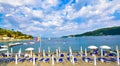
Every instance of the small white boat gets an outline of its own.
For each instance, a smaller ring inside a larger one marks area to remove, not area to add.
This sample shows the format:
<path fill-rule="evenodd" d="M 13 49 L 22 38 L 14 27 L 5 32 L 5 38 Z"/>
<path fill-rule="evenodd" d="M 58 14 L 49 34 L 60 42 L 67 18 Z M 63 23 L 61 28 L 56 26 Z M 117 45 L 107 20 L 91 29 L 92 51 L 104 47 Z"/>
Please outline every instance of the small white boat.
<path fill-rule="evenodd" d="M 27 45 L 26 41 L 24 44 L 23 42 L 23 45 Z"/>
<path fill-rule="evenodd" d="M 0 49 L 0 51 L 7 51 L 9 49 L 4 48 L 2 49 Z"/>
<path fill-rule="evenodd" d="M 2 48 L 7 48 L 9 47 L 5 45 L 1 45 L 3 46 L 0 46 Z"/>
<path fill-rule="evenodd" d="M 51 40 L 50 36 L 48 39 L 49 40 Z"/>
<path fill-rule="evenodd" d="M 19 42 L 15 42 L 17 43 L 13 43 L 16 44 L 22 44 Z"/>
<path fill-rule="evenodd" d="M 30 42 L 27 44 L 35 44 L 35 42 Z"/>

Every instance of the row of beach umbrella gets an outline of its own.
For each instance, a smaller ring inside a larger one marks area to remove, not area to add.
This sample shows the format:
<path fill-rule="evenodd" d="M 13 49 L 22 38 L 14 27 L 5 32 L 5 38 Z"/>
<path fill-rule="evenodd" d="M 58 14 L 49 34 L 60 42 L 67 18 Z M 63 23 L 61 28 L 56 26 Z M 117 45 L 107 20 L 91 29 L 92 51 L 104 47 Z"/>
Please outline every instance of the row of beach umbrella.
<path fill-rule="evenodd" d="M 101 57 L 103 57 L 103 50 L 102 49 L 107 49 L 111 49 L 111 47 L 104 45 L 102 46 L 100 46 L 101 50 Z M 119 51 L 118 46 L 116 46 L 117 56 L 117 65 L 120 65 L 119 62 Z M 32 56 L 32 52 L 32 51 L 35 49 L 31 47 L 29 48 L 24 49 L 27 51 L 31 51 L 30 54 L 31 57 L 33 57 L 33 59 L 36 58 Z M 70 57 L 71 55 L 73 59 L 74 57 L 72 54 L 72 48 L 70 46 L 69 49 Z M 98 47 L 96 46 L 91 45 L 93 46 L 88 46 L 89 49 L 97 49 Z M 56 48 L 56 55 L 58 56 L 60 52 L 60 46 L 57 50 Z M 94 55 L 94 65 L 96 66 L 96 55 Z M 18 52 L 18 57 L 21 53 L 21 47 Z M 85 49 L 85 54 L 87 57 L 87 49 Z M 43 50 L 43 57 L 45 54 L 45 50 Z M 50 53 L 50 48 L 48 48 L 48 52 Z M 12 54 L 13 50 L 11 47 L 11 52 Z M 53 61 L 52 65 L 54 65 L 54 61 L 52 60 L 52 63 Z M 82 47 L 81 48 L 81 52 L 83 52 Z M 17 53 L 15 57 L 16 59 L 17 57 Z M 15 61 L 15 64 L 17 64 L 17 61 Z M 74 66 L 74 61 L 72 61 L 72 62 Z M 36 62 L 33 62 L 33 66 L 35 63 Z M 3 51 L 4 51 L 8 49 L 4 49 Z M 52 58 L 53 60 L 54 56 L 52 56 Z M 7 54 L 9 53 L 7 50 Z M 39 51 L 40 53 L 40 48 Z M 1 50 L 1 51 L 2 51 L 3 50 Z"/>

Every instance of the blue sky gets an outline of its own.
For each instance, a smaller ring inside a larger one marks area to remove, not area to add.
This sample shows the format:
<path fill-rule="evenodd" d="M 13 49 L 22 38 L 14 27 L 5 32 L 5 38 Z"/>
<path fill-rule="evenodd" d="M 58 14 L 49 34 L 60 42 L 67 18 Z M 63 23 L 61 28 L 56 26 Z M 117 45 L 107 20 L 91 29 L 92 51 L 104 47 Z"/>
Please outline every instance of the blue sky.
<path fill-rule="evenodd" d="M 0 0 L 0 26 L 1 28 L 12 29 L 20 31 L 24 33 L 36 36 L 38 36 L 40 35 L 44 37 L 59 37 L 64 35 L 77 34 L 83 33 L 89 31 L 90 31 L 101 28 L 117 26 L 120 26 L 120 0 Z"/>

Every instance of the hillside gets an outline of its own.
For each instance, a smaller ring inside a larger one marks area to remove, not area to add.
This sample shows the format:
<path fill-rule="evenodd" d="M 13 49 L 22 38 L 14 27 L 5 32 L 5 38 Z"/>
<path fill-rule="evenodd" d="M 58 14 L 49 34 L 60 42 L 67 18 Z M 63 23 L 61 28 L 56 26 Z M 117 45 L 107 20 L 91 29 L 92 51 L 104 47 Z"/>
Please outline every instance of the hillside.
<path fill-rule="evenodd" d="M 31 39 L 34 38 L 30 35 L 24 34 L 23 33 L 19 31 L 15 31 L 12 29 L 13 30 L 9 30 L 1 28 L 0 29 L 0 39 L 4 39 L 2 38 L 5 37 L 17 39 Z"/>
<path fill-rule="evenodd" d="M 118 27 L 114 27 L 104 28 L 92 31 L 81 34 L 72 35 L 64 36 L 63 35 L 64 39 L 66 37 L 73 37 L 86 36 L 100 36 L 113 35 L 120 35 L 120 26 L 116 26 Z"/>

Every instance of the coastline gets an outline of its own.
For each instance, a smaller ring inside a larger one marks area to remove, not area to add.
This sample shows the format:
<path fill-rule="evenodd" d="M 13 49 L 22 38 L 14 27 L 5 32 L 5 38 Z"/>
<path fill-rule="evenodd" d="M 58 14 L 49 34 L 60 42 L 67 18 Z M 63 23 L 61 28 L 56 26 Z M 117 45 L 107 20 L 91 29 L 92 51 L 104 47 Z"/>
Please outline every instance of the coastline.
<path fill-rule="evenodd" d="M 18 41 L 29 40 L 33 40 L 31 39 L 15 39 L 11 40 L 0 40 L 0 42 L 13 42 Z"/>

